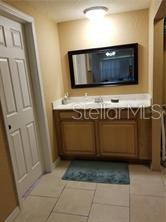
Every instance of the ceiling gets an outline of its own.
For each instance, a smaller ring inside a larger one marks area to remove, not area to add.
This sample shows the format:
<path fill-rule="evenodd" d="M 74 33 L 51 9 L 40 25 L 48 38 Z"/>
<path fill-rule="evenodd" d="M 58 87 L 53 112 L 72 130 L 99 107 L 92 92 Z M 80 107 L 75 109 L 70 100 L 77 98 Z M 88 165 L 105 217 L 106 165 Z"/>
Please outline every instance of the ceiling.
<path fill-rule="evenodd" d="M 142 9 L 149 8 L 150 2 L 152 0 L 22 0 L 36 9 L 45 14 L 56 21 L 57 22 L 59 22 L 73 20 L 85 18 L 83 11 L 86 8 L 93 6 L 104 6 L 108 8 L 109 9 L 108 14 L 113 14 L 117 13 L 130 11 Z"/>

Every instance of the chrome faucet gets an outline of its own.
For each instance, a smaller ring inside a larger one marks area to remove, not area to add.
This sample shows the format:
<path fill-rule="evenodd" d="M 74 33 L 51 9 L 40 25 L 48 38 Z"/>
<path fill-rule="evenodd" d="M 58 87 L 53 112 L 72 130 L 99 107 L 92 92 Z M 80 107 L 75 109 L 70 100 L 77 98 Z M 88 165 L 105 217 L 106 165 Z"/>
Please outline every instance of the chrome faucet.
<path fill-rule="evenodd" d="M 100 97 L 96 97 L 95 99 L 95 103 L 103 103 L 103 99 L 100 95 Z"/>
<path fill-rule="evenodd" d="M 84 95 L 85 101 L 88 101 L 88 93 L 85 93 Z"/>

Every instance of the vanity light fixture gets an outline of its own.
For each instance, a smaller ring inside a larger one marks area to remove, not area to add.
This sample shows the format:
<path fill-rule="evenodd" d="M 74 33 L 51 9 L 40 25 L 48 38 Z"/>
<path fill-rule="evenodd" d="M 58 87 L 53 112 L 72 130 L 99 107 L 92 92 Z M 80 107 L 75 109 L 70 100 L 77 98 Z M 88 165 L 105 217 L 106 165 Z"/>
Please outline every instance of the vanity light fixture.
<path fill-rule="evenodd" d="M 103 19 L 106 14 L 108 10 L 108 8 L 103 6 L 94 6 L 96 7 L 91 7 L 86 9 L 83 11 L 87 18 L 91 20 L 96 21 Z"/>
<path fill-rule="evenodd" d="M 116 52 L 114 51 L 110 52 L 106 52 L 105 54 L 107 57 L 111 57 L 116 55 Z"/>

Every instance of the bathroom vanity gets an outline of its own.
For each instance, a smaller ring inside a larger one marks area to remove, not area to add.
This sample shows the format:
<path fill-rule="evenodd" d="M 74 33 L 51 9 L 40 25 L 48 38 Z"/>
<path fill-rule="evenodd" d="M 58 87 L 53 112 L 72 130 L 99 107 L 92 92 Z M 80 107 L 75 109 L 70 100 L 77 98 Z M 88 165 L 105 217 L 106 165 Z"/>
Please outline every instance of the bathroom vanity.
<path fill-rule="evenodd" d="M 151 122 L 150 99 L 144 95 L 140 98 L 133 95 L 133 98 L 130 94 L 129 98 L 121 95 L 119 103 L 111 103 L 109 97 L 104 97 L 103 102 L 101 103 L 95 103 L 93 97 L 86 98 L 71 98 L 67 105 L 61 105 L 60 102 L 54 102 L 53 105 L 54 115 L 59 155 L 64 158 L 82 158 L 105 159 L 107 158 L 111 159 L 138 160 L 151 160 Z"/>

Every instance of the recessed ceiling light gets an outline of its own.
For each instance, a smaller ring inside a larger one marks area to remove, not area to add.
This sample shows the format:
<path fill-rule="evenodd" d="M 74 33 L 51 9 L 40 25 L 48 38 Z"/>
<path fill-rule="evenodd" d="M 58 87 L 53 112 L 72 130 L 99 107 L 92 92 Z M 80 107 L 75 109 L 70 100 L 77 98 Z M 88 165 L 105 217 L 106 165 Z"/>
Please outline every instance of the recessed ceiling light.
<path fill-rule="evenodd" d="M 86 9 L 83 11 L 87 18 L 91 20 L 99 20 L 103 19 L 103 18 L 108 10 L 108 8 L 103 6 L 94 6 L 96 7 L 91 7 Z"/>

